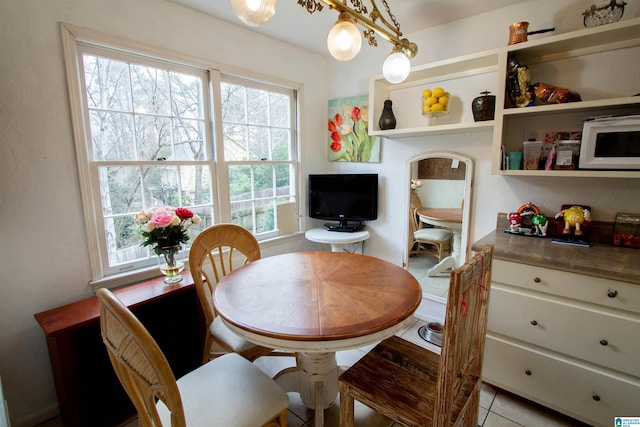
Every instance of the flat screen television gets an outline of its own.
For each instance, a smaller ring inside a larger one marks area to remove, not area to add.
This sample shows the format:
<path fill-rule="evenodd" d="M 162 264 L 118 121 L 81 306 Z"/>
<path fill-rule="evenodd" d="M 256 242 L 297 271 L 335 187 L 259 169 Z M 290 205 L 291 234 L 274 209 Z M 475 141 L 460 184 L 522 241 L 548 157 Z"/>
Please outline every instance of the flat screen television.
<path fill-rule="evenodd" d="M 362 222 L 377 219 L 378 207 L 378 174 L 310 174 L 308 178 L 308 192 L 309 214 L 311 218 L 328 220 L 337 222 L 324 224 L 331 231 L 353 232 L 362 228 Z"/>

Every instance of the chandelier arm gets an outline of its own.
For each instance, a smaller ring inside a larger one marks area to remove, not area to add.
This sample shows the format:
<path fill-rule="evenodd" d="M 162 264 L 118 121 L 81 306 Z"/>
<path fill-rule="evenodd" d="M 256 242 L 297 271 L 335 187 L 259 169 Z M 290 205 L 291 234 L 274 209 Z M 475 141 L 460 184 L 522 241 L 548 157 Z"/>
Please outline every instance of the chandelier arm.
<path fill-rule="evenodd" d="M 387 14 L 393 23 L 389 22 L 380 11 L 380 10 L 375 1 L 376 0 L 370 0 L 372 5 L 373 10 L 369 15 L 374 23 L 378 19 L 388 28 L 395 33 L 398 38 L 402 37 L 402 33 L 400 29 L 400 26 L 395 17 L 392 13 L 386 1 L 387 0 L 382 0 L 386 10 Z"/>
<path fill-rule="evenodd" d="M 353 18 L 357 20 L 358 24 L 372 30 L 389 42 L 395 45 L 402 45 L 403 43 L 400 38 L 402 33 L 392 27 L 387 29 L 380 26 L 370 19 L 362 15 L 345 4 L 335 0 L 318 0 L 326 4 L 331 8 L 348 14 Z"/>

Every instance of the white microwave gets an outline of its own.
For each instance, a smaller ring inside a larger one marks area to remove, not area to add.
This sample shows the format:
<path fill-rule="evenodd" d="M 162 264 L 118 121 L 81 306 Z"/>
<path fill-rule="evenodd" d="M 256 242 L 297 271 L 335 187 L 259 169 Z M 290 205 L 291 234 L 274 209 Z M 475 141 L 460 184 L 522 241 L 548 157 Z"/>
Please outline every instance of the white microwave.
<path fill-rule="evenodd" d="M 619 116 L 606 116 L 590 118 L 584 121 L 580 150 L 579 169 L 608 169 L 631 170 L 640 170 L 640 114 Z"/>

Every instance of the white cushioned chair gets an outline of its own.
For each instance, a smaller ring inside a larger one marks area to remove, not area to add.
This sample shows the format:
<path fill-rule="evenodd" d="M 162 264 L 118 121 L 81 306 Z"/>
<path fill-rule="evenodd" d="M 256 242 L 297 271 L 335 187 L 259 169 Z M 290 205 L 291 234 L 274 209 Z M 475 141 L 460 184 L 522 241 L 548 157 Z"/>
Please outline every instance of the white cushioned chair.
<path fill-rule="evenodd" d="M 138 425 L 145 427 L 169 427 L 252 426 L 287 427 L 288 396 L 279 385 L 249 361 L 234 353 L 226 354 L 197 368 L 176 381 L 168 361 L 151 335 L 130 310 L 109 290 L 102 288 L 97 293 L 100 304 L 100 320 L 102 336 L 115 372 L 138 412 Z"/>
<path fill-rule="evenodd" d="M 409 240 L 409 255 L 428 253 L 434 255 L 441 261 L 446 250 L 451 251 L 453 232 L 449 230 L 441 228 L 419 228 L 418 221 L 417 208 L 410 208 L 410 217 L 409 221 L 410 225 Z"/>

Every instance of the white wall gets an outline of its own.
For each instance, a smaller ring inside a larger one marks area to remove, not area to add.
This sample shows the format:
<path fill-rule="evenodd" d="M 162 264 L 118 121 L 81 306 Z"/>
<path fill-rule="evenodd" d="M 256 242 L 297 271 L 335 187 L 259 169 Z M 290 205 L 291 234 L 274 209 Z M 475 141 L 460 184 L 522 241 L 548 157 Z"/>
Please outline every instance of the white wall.
<path fill-rule="evenodd" d="M 44 334 L 32 315 L 66 303 L 85 298 L 91 294 L 89 268 L 67 94 L 59 26 L 60 21 L 145 43 L 167 48 L 221 63 L 276 76 L 302 84 L 304 102 L 302 134 L 304 147 L 302 161 L 316 172 L 325 165 L 316 159 L 326 159 L 323 131 L 326 127 L 327 58 L 260 36 L 243 28 L 219 21 L 197 12 L 163 0 L 3 0 L 0 4 L 0 32 L 2 40 L 0 69 L 0 272 L 0 371 L 13 425 L 28 424 L 31 415 L 55 409 L 56 397 Z M 304 237 L 285 246 L 265 248 L 265 255 L 306 248 Z"/>
<path fill-rule="evenodd" d="M 380 196 L 382 212 L 378 220 L 371 223 L 372 238 L 368 244 L 368 253 L 399 264 L 402 260 L 405 208 L 408 202 L 409 159 L 423 153 L 439 151 L 452 151 L 465 154 L 474 159 L 474 172 L 472 193 L 470 243 L 479 239 L 495 228 L 496 214 L 515 210 L 524 203 L 531 201 L 547 214 L 555 214 L 563 203 L 578 203 L 592 206 L 593 219 L 601 221 L 614 221 L 616 211 L 640 212 L 640 187 L 636 179 L 596 179 L 529 177 L 505 177 L 491 175 L 491 133 L 416 137 L 396 140 L 384 139 L 382 146 L 382 163 L 373 168 L 380 174 L 382 186 Z M 521 2 L 517 5 L 406 35 L 419 46 L 419 53 L 412 61 L 413 66 L 503 46 L 509 42 L 509 24 L 518 21 L 530 21 L 529 31 L 555 27 L 555 32 L 529 36 L 530 40 L 584 28 L 581 14 L 593 4 L 593 0 L 537 0 Z M 380 41 L 377 49 L 365 45 L 357 58 L 348 63 L 330 62 L 330 97 L 348 96 L 368 93 L 368 77 L 381 74 L 382 64 L 390 49 L 387 43 Z M 623 19 L 640 16 L 640 0 L 627 1 Z M 360 170 L 362 165 L 342 164 L 342 170 Z M 630 58 L 631 63 L 640 68 L 640 58 Z M 485 89 L 478 87 L 478 93 Z"/>
<path fill-rule="evenodd" d="M 55 408 L 55 393 L 44 336 L 32 314 L 90 296 L 88 264 L 58 22 L 66 22 L 142 42 L 300 82 L 304 88 L 302 174 L 333 171 L 378 172 L 381 178 L 379 219 L 371 223 L 372 238 L 367 244 L 367 253 L 401 264 L 402 240 L 409 176 L 407 160 L 427 151 L 451 151 L 463 153 L 475 159 L 472 207 L 472 241 L 493 230 L 497 211 L 511 211 L 530 199 L 546 212 L 555 212 L 563 202 L 577 202 L 592 205 L 595 220 L 612 220 L 616 210 L 640 211 L 637 180 L 595 180 L 499 177 L 490 175 L 490 137 L 480 134 L 383 141 L 381 164 L 327 163 L 326 140 L 327 99 L 368 93 L 368 77 L 380 73 L 381 65 L 391 47 L 381 40 L 378 49 L 366 47 L 353 62 L 338 63 L 162 0 L 3 0 L 0 4 L 0 33 L 3 37 L 0 64 L 0 306 L 0 374 L 14 425 L 28 425 L 29 418 Z M 555 26 L 558 33 L 581 28 L 581 14 L 593 1 L 538 0 L 409 35 L 421 47 L 414 65 L 504 45 L 508 39 L 508 25 L 514 21 L 529 20 L 531 30 Z M 269 247 L 265 255 L 308 247 L 303 239 L 283 247 Z M 638 0 L 628 0 L 625 18 L 638 16 Z"/>

